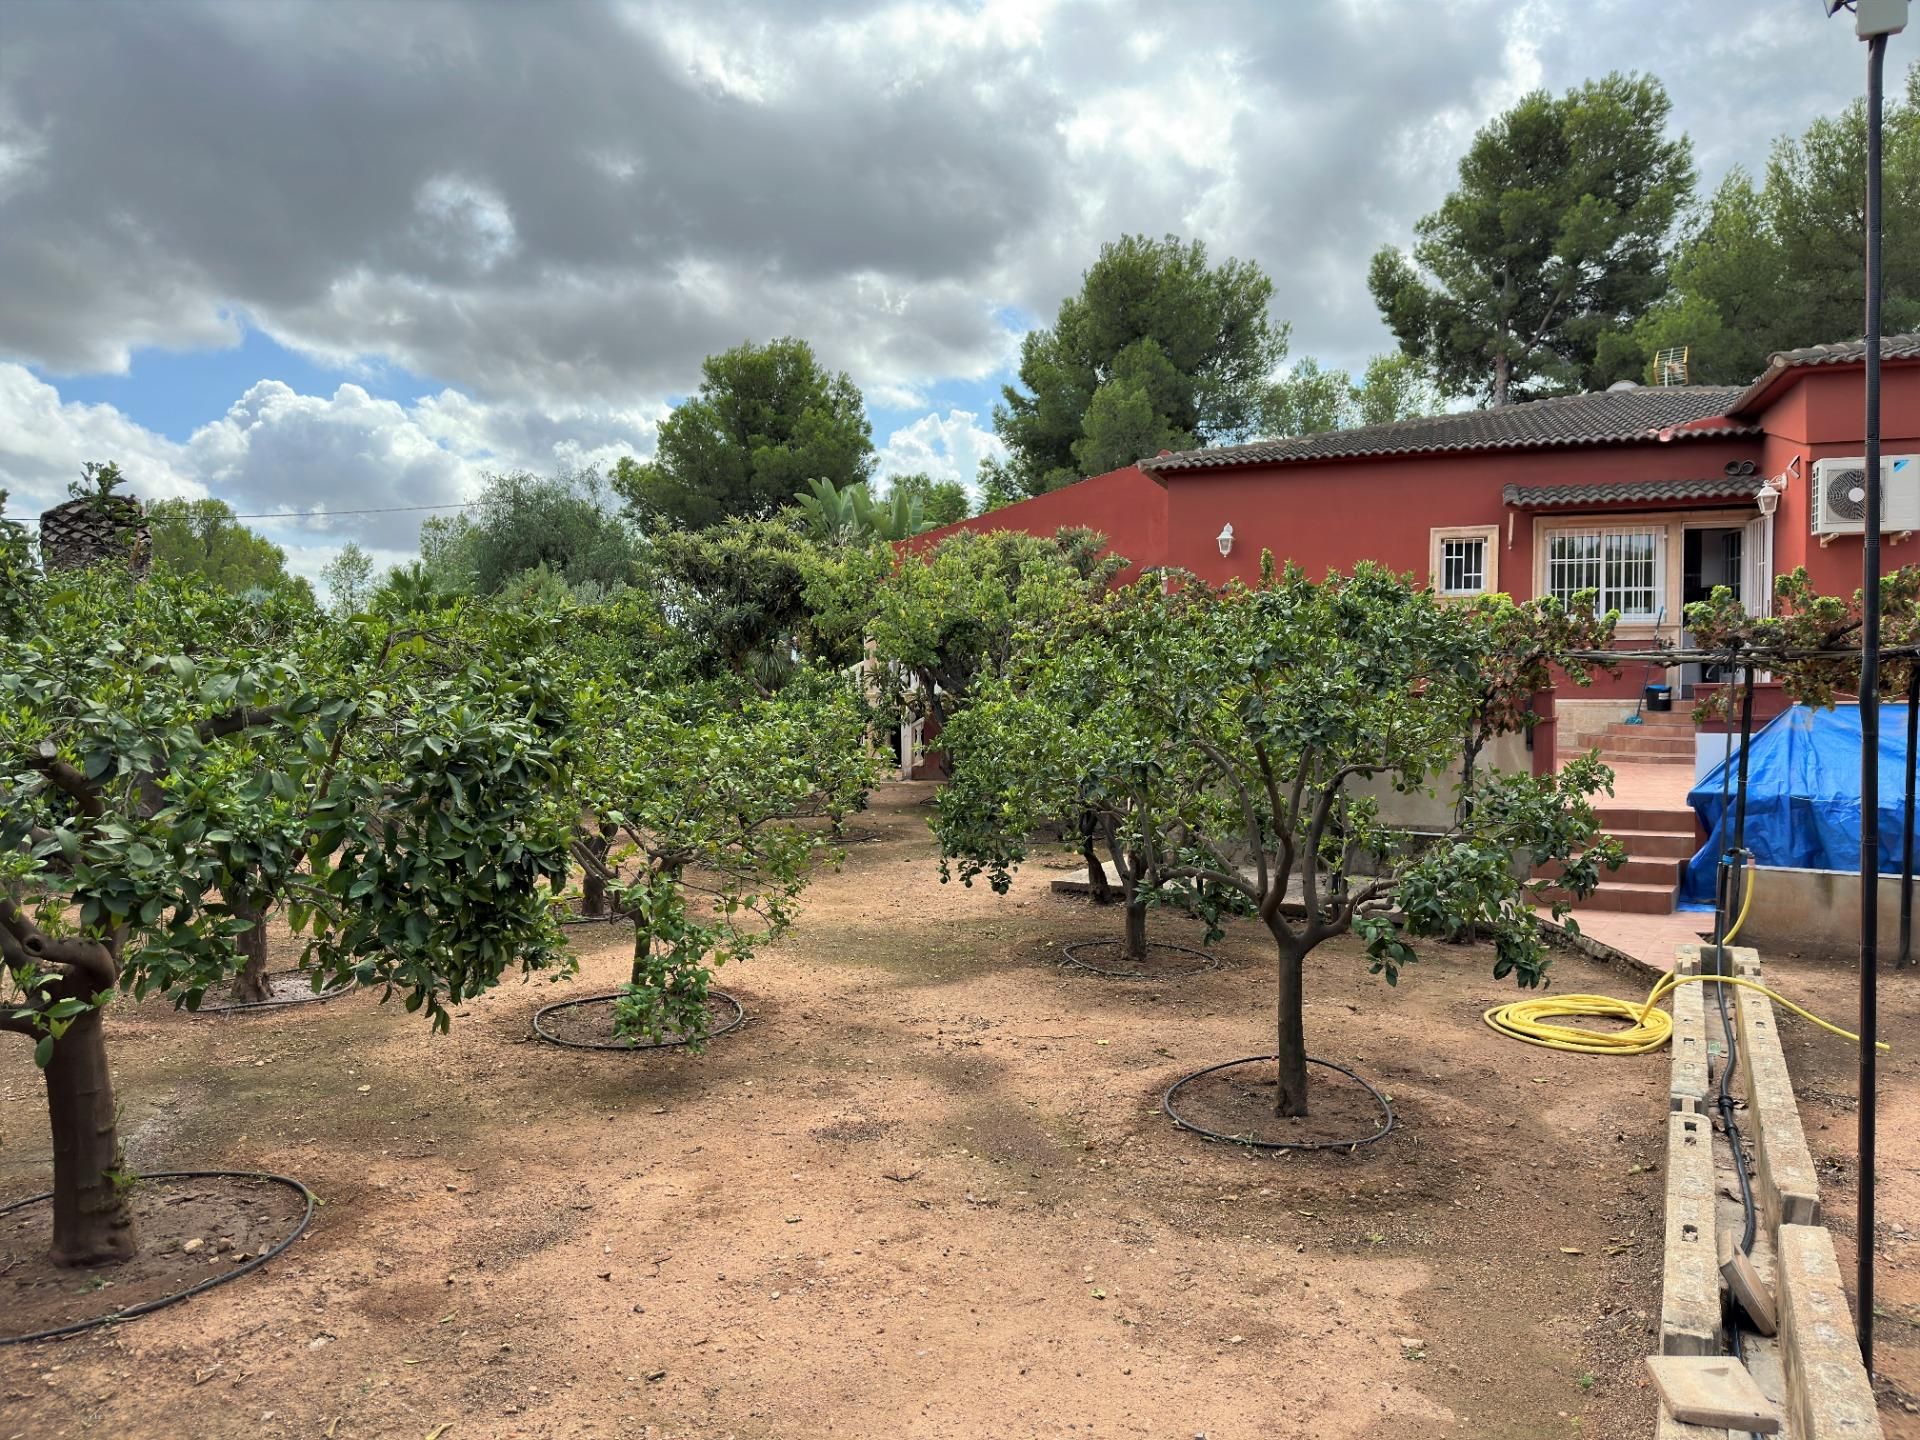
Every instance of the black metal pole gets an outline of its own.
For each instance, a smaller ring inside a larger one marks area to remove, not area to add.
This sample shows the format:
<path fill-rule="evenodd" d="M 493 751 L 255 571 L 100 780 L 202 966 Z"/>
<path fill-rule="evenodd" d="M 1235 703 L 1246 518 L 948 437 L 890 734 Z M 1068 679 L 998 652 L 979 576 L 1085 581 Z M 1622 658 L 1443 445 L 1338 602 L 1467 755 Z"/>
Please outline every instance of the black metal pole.
<path fill-rule="evenodd" d="M 1904 834 L 1900 904 L 1898 967 L 1905 968 L 1912 963 L 1911 943 L 1915 854 L 1916 757 L 1920 747 L 1920 664 L 1910 658 L 1907 696 L 1905 770 L 1903 817 Z"/>
<path fill-rule="evenodd" d="M 1868 38 L 1867 121 L 1864 446 L 1866 497 L 1863 554 L 1863 636 L 1860 690 L 1861 762 L 1860 1036 L 1856 1312 L 1863 1364 L 1871 1376 L 1873 1365 L 1877 1031 L 1879 719 L 1880 567 L 1881 512 L 1880 421 L 1882 270 L 1882 100 L 1886 35 Z"/>
<path fill-rule="evenodd" d="M 1733 848 L 1736 855 L 1736 865 L 1744 866 L 1746 858 L 1744 839 L 1746 822 L 1749 772 L 1749 754 L 1752 737 L 1755 671 L 1750 663 L 1742 667 L 1744 686 L 1741 708 L 1740 741 Z"/>

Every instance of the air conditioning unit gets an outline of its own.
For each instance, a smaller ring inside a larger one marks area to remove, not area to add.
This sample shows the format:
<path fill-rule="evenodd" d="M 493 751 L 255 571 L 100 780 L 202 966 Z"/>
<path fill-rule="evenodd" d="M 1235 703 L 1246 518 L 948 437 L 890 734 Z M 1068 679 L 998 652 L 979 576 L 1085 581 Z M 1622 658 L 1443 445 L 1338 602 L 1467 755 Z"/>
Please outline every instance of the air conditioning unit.
<path fill-rule="evenodd" d="M 1811 513 L 1812 534 L 1826 536 L 1864 533 L 1866 510 L 1865 462 L 1862 457 L 1820 459 L 1814 462 Z M 1920 531 L 1920 455 L 1882 456 L 1881 467 L 1881 526 L 1883 533 Z"/>

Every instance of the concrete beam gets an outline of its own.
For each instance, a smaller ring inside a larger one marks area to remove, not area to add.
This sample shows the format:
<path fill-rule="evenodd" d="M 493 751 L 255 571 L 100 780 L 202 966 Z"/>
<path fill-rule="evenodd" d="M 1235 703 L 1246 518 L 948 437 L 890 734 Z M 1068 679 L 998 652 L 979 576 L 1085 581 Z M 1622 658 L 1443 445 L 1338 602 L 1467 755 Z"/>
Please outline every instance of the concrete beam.
<path fill-rule="evenodd" d="M 1708 1048 L 1704 986 L 1698 983 L 1682 983 L 1670 995 L 1673 1022 L 1672 1069 L 1670 1084 L 1670 1110 L 1703 1113 L 1708 1105 L 1709 1087 Z M 1699 974 L 1699 945 L 1677 946 L 1675 973 L 1682 975 Z"/>
<path fill-rule="evenodd" d="M 1715 1227 L 1716 1207 L 1712 1124 L 1707 1115 L 1690 1112 L 1670 1113 L 1665 1201 L 1665 1228 L 1661 1318 L 1661 1353 L 1665 1355 L 1713 1355 L 1722 1352 L 1720 1325 L 1722 1310 Z"/>
<path fill-rule="evenodd" d="M 1724 1427 L 1707 1427 L 1685 1423 L 1675 1420 L 1662 1408 L 1659 1413 L 1654 1440 L 1729 1440 L 1730 1432 Z"/>
<path fill-rule="evenodd" d="M 1747 1097 L 1750 1124 L 1743 1127 L 1752 1134 L 1757 1162 L 1760 1198 L 1770 1229 L 1786 1225 L 1818 1225 L 1821 1214 L 1816 1174 L 1796 1104 L 1770 1001 L 1755 990 L 1737 987 L 1740 1078 Z"/>
<path fill-rule="evenodd" d="M 1779 1227 L 1777 1256 L 1780 1321 L 1788 1384 L 1787 1407 L 1798 1440 L 1880 1440 L 1883 1435 L 1870 1379 L 1860 1361 L 1858 1344 L 1829 1230 L 1819 1226 L 1785 1224 Z"/>

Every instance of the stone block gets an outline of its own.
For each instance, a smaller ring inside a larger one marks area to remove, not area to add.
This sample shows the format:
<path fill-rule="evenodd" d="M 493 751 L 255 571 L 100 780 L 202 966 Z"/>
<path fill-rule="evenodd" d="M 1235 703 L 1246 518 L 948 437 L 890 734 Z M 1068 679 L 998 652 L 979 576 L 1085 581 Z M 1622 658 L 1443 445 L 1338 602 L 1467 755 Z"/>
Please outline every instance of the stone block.
<path fill-rule="evenodd" d="M 1661 1312 L 1661 1353 L 1665 1355 L 1713 1355 L 1720 1352 L 1722 1308 L 1715 1225 L 1716 1203 L 1712 1125 L 1703 1113 L 1679 1112 L 1670 1114 L 1665 1201 L 1664 1261 Z"/>
<path fill-rule="evenodd" d="M 1770 1000 L 1756 991 L 1740 986 L 1737 990 L 1740 1079 L 1748 1099 L 1748 1118 L 1741 1128 L 1752 1136 L 1758 1172 L 1758 1195 L 1770 1229 L 1786 1224 L 1815 1225 L 1820 1221 L 1819 1187 L 1797 1107 Z"/>
<path fill-rule="evenodd" d="M 1830 1233 L 1823 1227 L 1783 1223 L 1777 1233 L 1777 1274 L 1781 1337 L 1785 1359 L 1788 1413 L 1798 1440 L 1881 1440 L 1882 1433 L 1871 1383 L 1860 1360 L 1857 1335 L 1850 1314 Z"/>
<path fill-rule="evenodd" d="M 1688 982 L 1677 985 L 1670 993 L 1673 1024 L 1670 1110 L 1700 1112 L 1707 1108 L 1710 1087 L 1709 1076 L 1707 1014 L 1703 983 Z M 1677 969 L 1682 974 L 1697 974 L 1698 956 L 1687 957 L 1686 952 L 1698 948 L 1683 946 Z"/>

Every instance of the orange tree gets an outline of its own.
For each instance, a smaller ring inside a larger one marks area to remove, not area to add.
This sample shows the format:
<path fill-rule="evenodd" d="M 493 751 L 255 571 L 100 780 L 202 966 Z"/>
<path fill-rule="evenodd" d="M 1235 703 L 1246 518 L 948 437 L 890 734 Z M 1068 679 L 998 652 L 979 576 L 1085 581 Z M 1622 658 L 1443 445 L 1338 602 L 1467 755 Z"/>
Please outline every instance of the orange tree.
<path fill-rule="evenodd" d="M 464 610 L 364 615 L 345 626 L 258 627 L 246 602 L 162 579 L 139 585 L 109 569 L 31 583 L 18 621 L 0 642 L 0 1028 L 23 1036 L 45 1077 L 53 1139 L 53 1259 L 72 1266 L 117 1262 L 135 1251 L 103 1018 L 116 991 L 168 994 L 187 1006 L 233 975 L 236 938 L 254 926 L 246 896 L 270 894 L 283 901 L 315 982 L 378 985 L 444 1030 L 451 1007 L 495 984 L 511 966 L 540 967 L 558 958 L 541 889 L 564 879 L 568 818 L 556 800 L 572 738 L 568 712 L 553 684 L 545 635 L 514 618 Z"/>
<path fill-rule="evenodd" d="M 1276 1112 L 1293 1117 L 1308 1112 L 1303 962 L 1323 942 L 1349 932 L 1362 939 L 1373 970 L 1392 983 L 1415 956 L 1409 937 L 1452 935 L 1471 927 L 1492 936 L 1495 975 L 1538 986 L 1549 962 L 1534 908 L 1548 884 L 1521 878 L 1533 867 L 1557 860 L 1565 872 L 1553 885 L 1582 896 L 1619 850 L 1599 834 L 1588 798 L 1611 779 L 1595 758 L 1574 761 L 1553 777 L 1479 773 L 1452 826 L 1420 845 L 1407 825 L 1382 813 L 1378 788 L 1434 794 L 1461 753 L 1461 737 L 1486 720 L 1485 678 L 1501 633 L 1481 608 L 1448 605 L 1379 567 L 1312 583 L 1293 567 L 1254 586 L 1163 588 L 1150 579 L 1107 601 L 1098 623 L 1032 631 L 1010 671 L 977 687 L 962 727 L 969 764 L 994 768 L 1005 782 L 976 781 L 939 815 L 944 848 L 963 857 L 963 878 L 984 872 L 1002 890 L 1019 849 L 1005 840 L 1070 800 L 1100 809 L 1123 847 L 1140 856 L 1144 902 L 1174 900 L 1199 910 L 1215 934 L 1226 913 L 1257 915 L 1277 947 Z"/>

